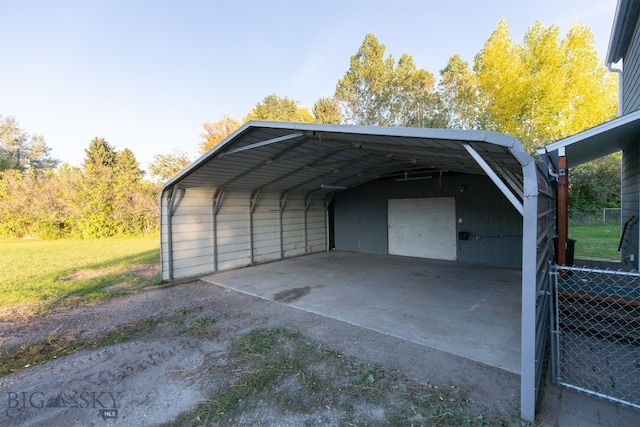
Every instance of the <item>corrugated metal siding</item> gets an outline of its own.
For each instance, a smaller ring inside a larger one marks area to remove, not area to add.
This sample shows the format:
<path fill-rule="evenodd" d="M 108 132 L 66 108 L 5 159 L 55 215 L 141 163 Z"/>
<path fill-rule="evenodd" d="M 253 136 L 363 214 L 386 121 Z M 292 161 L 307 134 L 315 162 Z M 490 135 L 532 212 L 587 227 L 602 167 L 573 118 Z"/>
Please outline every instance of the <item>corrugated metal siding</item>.
<path fill-rule="evenodd" d="M 362 252 L 387 254 L 387 200 L 389 196 L 383 182 L 378 181 L 363 185 L 337 194 L 334 199 L 334 225 L 335 245 L 336 249 Z"/>
<path fill-rule="evenodd" d="M 217 261 L 217 266 L 218 270 L 224 270 L 246 266 L 251 264 L 250 240 L 249 225 L 249 210 L 251 193 L 247 192 L 229 192 L 224 194 L 221 207 L 216 217 L 217 227 L 216 231 Z"/>
<path fill-rule="evenodd" d="M 280 259 L 279 209 L 278 194 L 265 194 L 259 201 L 257 206 L 253 214 L 253 263 L 261 263 Z"/>
<path fill-rule="evenodd" d="M 209 190 L 194 188 L 185 190 L 184 199 L 177 198 L 175 211 L 171 219 L 172 241 L 172 258 L 174 277 L 187 277 L 211 271 L 213 251 L 213 247 L 211 239 L 212 231 L 211 198 L 213 193 Z M 163 203 L 163 239 L 162 254 L 163 264 L 168 271 L 169 255 L 169 248 L 167 235 L 169 227 L 166 203 Z"/>
<path fill-rule="evenodd" d="M 282 214 L 282 233 L 283 239 L 282 243 L 283 257 L 286 258 L 302 255 L 306 253 L 305 242 L 305 220 L 304 201 L 302 197 L 289 199 Z"/>
<path fill-rule="evenodd" d="M 556 191 L 541 170 L 537 167 L 538 189 L 537 211 L 536 272 L 536 324 L 535 347 L 535 375 L 536 395 L 540 390 L 540 385 L 546 347 L 550 329 L 552 294 L 553 257 L 555 252 L 553 240 L 556 232 Z"/>
<path fill-rule="evenodd" d="M 160 206 L 160 223 L 161 245 L 160 252 L 161 250 L 161 264 L 162 280 L 171 280 L 170 272 L 169 253 L 169 242 L 170 238 L 169 236 L 170 232 L 168 222 L 169 192 L 162 194 Z"/>
<path fill-rule="evenodd" d="M 549 332 L 549 325 L 551 314 L 551 287 L 553 270 L 553 237 L 555 233 L 555 190 L 547 179 L 547 173 L 532 162 L 524 166 L 526 196 L 524 200 L 523 231 L 524 236 L 522 270 L 521 353 L 521 416 L 528 421 L 534 421 L 536 404 L 540 390 L 541 375 Z"/>
<path fill-rule="evenodd" d="M 326 251 L 327 247 L 327 236 L 326 219 L 325 221 L 326 213 L 324 207 L 320 202 L 315 202 L 307 212 L 307 220 L 306 253 L 313 253 Z"/>
<path fill-rule="evenodd" d="M 404 198 L 455 197 L 457 231 L 465 231 L 471 233 L 469 240 L 458 240 L 458 260 L 462 262 L 502 266 L 520 267 L 522 258 L 522 217 L 488 178 L 480 175 L 467 175 L 443 176 L 441 182 L 437 174 L 431 180 L 397 182 L 393 179 L 379 180 L 339 193 L 335 197 L 335 244 L 337 249 L 386 254 L 388 249 L 387 222 L 387 199 Z M 464 187 L 462 193 L 459 187 Z"/>
<path fill-rule="evenodd" d="M 454 185 L 456 188 L 461 185 L 465 187 L 463 194 L 456 190 L 456 202 L 458 219 L 462 219 L 462 223 L 457 222 L 458 230 L 472 233 L 468 240 L 458 240 L 458 260 L 464 262 L 499 266 L 520 267 L 522 262 L 522 217 L 488 177 L 469 175 L 459 177 Z"/>
<path fill-rule="evenodd" d="M 167 194 L 163 197 L 161 210 L 162 220 L 162 252 L 163 280 L 171 279 L 169 272 L 173 266 L 173 279 L 209 273 L 219 270 L 225 270 L 311 253 L 325 251 L 327 247 L 326 213 L 323 201 L 319 200 L 306 204 L 301 196 L 289 198 L 282 212 L 282 229 L 280 229 L 280 194 L 268 193 L 258 197 L 252 214 L 250 210 L 252 193 L 246 192 L 224 192 L 215 219 L 216 229 L 213 231 L 214 217 L 214 191 L 190 187 L 176 206 L 169 224 L 168 206 L 170 198 Z"/>

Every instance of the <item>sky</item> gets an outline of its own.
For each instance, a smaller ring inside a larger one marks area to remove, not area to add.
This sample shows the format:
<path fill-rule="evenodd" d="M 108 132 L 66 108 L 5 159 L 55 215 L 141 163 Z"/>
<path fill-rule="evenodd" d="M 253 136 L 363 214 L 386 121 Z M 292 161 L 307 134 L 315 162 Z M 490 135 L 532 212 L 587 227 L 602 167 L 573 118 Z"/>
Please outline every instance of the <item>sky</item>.
<path fill-rule="evenodd" d="M 311 109 L 316 99 L 332 96 L 338 81 L 348 70 L 350 57 L 356 53 L 368 32 L 374 34 L 396 60 L 404 53 L 413 56 L 416 66 L 437 75 L 455 53 L 470 63 L 501 20 L 506 18 L 513 39 L 521 43 L 527 29 L 539 19 L 545 27 L 558 26 L 562 39 L 574 23 L 590 26 L 600 57 L 605 61 L 617 0 L 199 0 L 0 0 L 0 116 L 13 116 L 27 133 L 43 135 L 54 158 L 79 167 L 93 137 L 104 137 L 116 150 L 131 149 L 144 170 L 155 154 L 168 154 L 177 148 L 196 160 L 203 123 L 215 121 L 227 114 L 240 121 L 265 96 L 272 94 L 298 101 L 300 106 Z"/>

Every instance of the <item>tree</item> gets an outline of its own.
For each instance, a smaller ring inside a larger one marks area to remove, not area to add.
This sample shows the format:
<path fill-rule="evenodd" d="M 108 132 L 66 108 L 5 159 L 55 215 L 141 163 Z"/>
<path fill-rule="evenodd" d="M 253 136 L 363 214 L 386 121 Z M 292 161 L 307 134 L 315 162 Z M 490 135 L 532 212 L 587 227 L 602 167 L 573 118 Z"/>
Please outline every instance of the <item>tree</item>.
<path fill-rule="evenodd" d="M 391 96 L 392 113 L 391 118 L 391 124 L 399 126 L 412 127 L 433 127 L 438 111 L 437 95 L 434 91 L 435 81 L 433 74 L 423 69 L 418 69 L 410 55 L 403 54 L 399 60 L 394 70 L 392 86 L 394 90 Z"/>
<path fill-rule="evenodd" d="M 515 45 L 510 35 L 510 30 L 505 19 L 498 22 L 496 29 L 485 43 L 484 47 L 476 56 L 474 62 L 474 72 L 478 81 L 479 95 L 483 101 L 484 114 L 487 116 L 486 129 L 511 134 L 517 136 L 521 135 L 519 127 L 522 122 L 523 98 L 525 94 L 523 87 L 525 86 L 524 75 L 522 68 L 520 46 Z"/>
<path fill-rule="evenodd" d="M 432 126 L 439 123 L 438 117 L 440 106 L 434 89 L 435 81 L 433 74 L 423 69 L 418 69 L 410 55 L 403 54 L 397 64 L 391 55 L 385 57 L 385 46 L 379 43 L 374 34 L 367 34 L 359 51 L 350 58 L 350 67 L 337 84 L 334 97 L 340 105 L 346 123 L 363 125 L 400 126 Z"/>
<path fill-rule="evenodd" d="M 11 169 L 22 170 L 24 157 L 27 151 L 27 146 L 29 135 L 19 127 L 18 122 L 12 116 L 4 117 L 0 116 L 0 164 L 1 170 Z"/>
<path fill-rule="evenodd" d="M 257 103 L 243 120 L 245 122 L 252 120 L 279 121 L 313 123 L 314 120 L 307 108 L 299 107 L 298 102 L 285 97 L 281 97 L 274 94 L 265 97 L 262 101 Z"/>
<path fill-rule="evenodd" d="M 96 138 L 91 141 L 89 148 L 85 150 L 84 172 L 72 203 L 75 209 L 76 227 L 76 233 L 83 237 L 92 238 L 137 234 L 148 228 L 149 221 L 148 212 L 140 210 L 140 206 L 146 204 L 141 200 L 149 196 L 144 187 L 149 186 L 141 180 L 143 174 L 132 151 L 126 148 L 121 151 L 117 151 L 103 138 Z"/>
<path fill-rule="evenodd" d="M 572 168 L 570 172 L 570 180 L 569 203 L 572 211 L 580 211 L 605 208 L 607 207 L 612 208 L 620 207 L 620 179 L 621 153 L 618 152 Z"/>
<path fill-rule="evenodd" d="M 390 125 L 390 117 L 391 95 L 393 89 L 390 84 L 393 80 L 394 68 L 394 59 L 390 56 L 385 58 L 386 47 L 378 42 L 377 38 L 372 34 L 367 34 L 360 48 L 350 59 L 350 67 L 337 84 L 334 97 L 340 104 L 346 122 L 351 124 L 366 125 Z"/>
<path fill-rule="evenodd" d="M 10 152 L 3 147 L 0 147 L 0 171 L 11 169 L 17 166 L 15 161 L 12 156 Z"/>
<path fill-rule="evenodd" d="M 69 183 L 53 171 L 49 170 L 37 173 L 33 172 L 23 172 L 16 170 L 7 170 L 0 173 L 0 235 L 10 237 L 22 237 L 29 236 L 41 238 L 59 238 L 69 236 L 74 222 L 71 206 L 68 202 L 75 189 L 73 183 Z"/>
<path fill-rule="evenodd" d="M 234 119 L 227 114 L 224 114 L 220 120 L 213 122 L 206 122 L 202 125 L 205 132 L 201 134 L 202 140 L 199 146 L 200 153 L 203 154 L 210 150 L 230 135 L 241 126 L 240 122 Z"/>
<path fill-rule="evenodd" d="M 333 98 L 324 97 L 317 100 L 314 104 L 312 111 L 316 123 L 333 124 L 340 124 L 342 121 L 339 103 Z"/>
<path fill-rule="evenodd" d="M 615 78 L 598 59 L 590 29 L 583 26 L 575 26 L 570 29 L 566 39 L 560 40 L 558 27 L 553 26 L 546 28 L 538 21 L 528 29 L 522 44 L 514 43 L 510 36 L 510 30 L 505 20 L 501 20 L 496 29 L 474 60 L 474 70 L 478 93 L 482 101 L 483 126 L 487 129 L 514 135 L 520 139 L 530 153 L 549 142 L 575 133 L 615 117 L 616 111 L 616 89 Z"/>
<path fill-rule="evenodd" d="M 28 149 L 28 157 L 24 160 L 25 168 L 38 172 L 39 172 L 55 169 L 59 163 L 59 160 L 52 158 L 50 154 L 51 149 L 46 144 L 44 137 L 40 135 L 36 135 L 32 137 Z"/>
<path fill-rule="evenodd" d="M 20 170 L 21 171 L 28 170 L 38 173 L 55 168 L 60 162 L 50 156 L 50 149 L 46 144 L 44 137 L 40 135 L 30 135 L 25 131 L 21 129 L 15 118 L 10 116 L 4 117 L 0 116 L 0 171 L 10 169 Z"/>
<path fill-rule="evenodd" d="M 483 119 L 482 121 L 484 107 L 478 95 L 478 83 L 476 77 L 466 61 L 465 61 L 458 55 L 454 55 L 449 59 L 445 68 L 440 71 L 441 79 L 439 85 L 438 90 L 443 107 L 441 112 L 443 121 L 443 127 L 457 129 L 474 129 L 485 128 Z"/>
<path fill-rule="evenodd" d="M 95 138 L 88 149 L 84 170 L 63 163 L 57 170 L 38 170 L 30 165 L 23 166 L 23 170 L 11 169 L 0 171 L 0 236 L 18 237 L 31 236 L 41 238 L 81 237 L 95 238 L 119 235 L 131 235 L 151 232 L 158 227 L 157 197 L 158 185 L 141 179 L 143 174 L 132 151 L 126 148 L 118 152 L 103 139 Z"/>
<path fill-rule="evenodd" d="M 124 182 L 124 185 L 136 183 L 140 181 L 144 175 L 144 171 L 141 170 L 133 152 L 130 149 L 126 148 L 116 153 L 114 167 L 114 171 L 116 178 Z"/>
<path fill-rule="evenodd" d="M 603 121 L 615 117 L 617 110 L 617 78 L 610 72 L 606 68 L 598 57 L 593 36 L 590 29 L 582 25 L 575 25 L 569 31 L 567 37 L 562 44 L 567 64 L 567 83 L 564 88 L 567 106 L 562 114 L 567 117 L 563 122 L 565 126 L 562 132 L 563 136 L 570 135 L 599 124 Z"/>
<path fill-rule="evenodd" d="M 149 172 L 151 176 L 163 182 L 168 180 L 187 167 L 191 162 L 186 153 L 178 149 L 174 149 L 172 153 L 168 154 L 157 154 L 153 156 L 153 160 L 149 165 Z"/>
<path fill-rule="evenodd" d="M 90 143 L 89 148 L 85 149 L 85 159 L 83 165 L 85 171 L 90 171 L 98 169 L 110 169 L 114 167 L 116 162 L 116 149 L 112 146 L 103 138 L 94 137 Z"/>

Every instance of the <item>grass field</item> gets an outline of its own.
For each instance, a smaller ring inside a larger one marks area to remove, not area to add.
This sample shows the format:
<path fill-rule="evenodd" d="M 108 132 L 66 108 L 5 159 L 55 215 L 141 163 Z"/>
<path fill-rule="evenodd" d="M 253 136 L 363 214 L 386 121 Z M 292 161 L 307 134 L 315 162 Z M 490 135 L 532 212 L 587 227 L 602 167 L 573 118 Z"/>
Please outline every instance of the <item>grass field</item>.
<path fill-rule="evenodd" d="M 20 240 L 0 241 L 0 263 L 2 270 L 0 277 L 0 308 L 18 306 L 37 311 L 47 311 L 54 308 L 70 306 L 78 303 L 103 300 L 122 293 L 117 288 L 106 293 L 104 289 L 117 285 L 127 289 L 136 289 L 161 283 L 157 273 L 157 267 L 159 263 L 159 235 L 134 238 L 115 238 L 96 240 L 72 240 L 38 241 Z"/>
<path fill-rule="evenodd" d="M 124 285 L 120 288 L 137 289 L 162 283 L 155 270 L 159 263 L 159 235 L 134 238 L 116 238 L 96 240 L 68 240 L 46 241 L 20 240 L 0 241 L 0 263 L 2 270 L 0 277 L 0 308 L 20 306 L 31 311 L 41 312 L 87 302 L 109 299 L 122 293 L 112 285 Z M 569 238 L 577 240 L 575 258 L 618 260 L 619 225 L 597 225 L 593 226 L 569 226 Z"/>
<path fill-rule="evenodd" d="M 620 225 L 604 225 L 582 226 L 573 226 L 569 225 L 569 238 L 576 240 L 575 253 L 575 258 L 594 259 L 619 260 L 620 254 L 617 249 L 620 237 Z"/>

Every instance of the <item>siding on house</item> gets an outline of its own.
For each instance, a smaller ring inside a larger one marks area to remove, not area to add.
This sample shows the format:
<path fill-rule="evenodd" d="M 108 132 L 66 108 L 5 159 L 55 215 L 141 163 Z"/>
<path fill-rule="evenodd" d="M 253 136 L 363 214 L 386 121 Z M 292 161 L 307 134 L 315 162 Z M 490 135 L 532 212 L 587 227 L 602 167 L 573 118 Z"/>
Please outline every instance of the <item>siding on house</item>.
<path fill-rule="evenodd" d="M 627 114 L 640 109 L 640 33 L 639 20 L 634 32 L 629 48 L 624 57 L 623 97 L 622 101 L 622 114 Z"/>
<path fill-rule="evenodd" d="M 463 262 L 500 266 L 520 267 L 522 262 L 522 217 L 488 178 L 480 175 L 444 175 L 441 182 L 436 174 L 431 180 L 397 182 L 393 179 L 377 180 L 336 194 L 334 201 L 335 229 L 335 245 L 337 249 L 384 254 L 388 253 L 388 238 L 387 203 L 388 199 L 418 198 L 455 197 L 457 232 L 463 231 L 471 233 L 468 240 L 457 239 L 457 260 Z"/>
<path fill-rule="evenodd" d="M 640 204 L 639 192 L 640 186 L 640 151 L 638 147 L 638 140 L 628 145 L 623 152 L 622 161 L 622 169 L 621 206 L 622 210 L 621 214 L 622 226 L 634 215 L 636 215 L 635 220 L 631 220 L 625 232 L 624 238 L 620 253 L 621 259 L 633 255 L 636 260 L 634 263 L 637 269 L 637 259 L 639 255 L 638 251 L 640 246 L 638 224 L 638 212 Z"/>
<path fill-rule="evenodd" d="M 640 215 L 640 150 L 637 145 L 640 141 L 636 139 L 628 142 L 622 153 L 621 212 L 622 225 L 634 215 L 636 215 L 636 220 L 630 222 L 625 234 L 620 253 L 621 260 L 634 254 L 634 266 L 638 268 L 638 258 L 640 250 L 640 242 L 637 219 Z M 640 109 L 640 20 L 638 20 L 629 46 L 624 56 L 622 94 L 622 114 L 628 114 Z"/>

